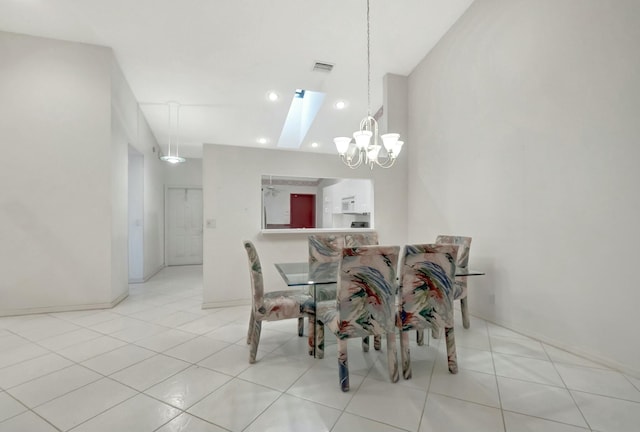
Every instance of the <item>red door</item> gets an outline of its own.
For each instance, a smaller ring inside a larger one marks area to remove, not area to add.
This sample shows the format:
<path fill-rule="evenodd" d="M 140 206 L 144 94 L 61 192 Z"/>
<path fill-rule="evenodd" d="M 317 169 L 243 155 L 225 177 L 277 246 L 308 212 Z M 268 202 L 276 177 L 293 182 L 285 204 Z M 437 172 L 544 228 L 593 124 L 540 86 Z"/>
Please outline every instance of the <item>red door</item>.
<path fill-rule="evenodd" d="M 290 194 L 290 228 L 315 228 L 315 202 L 316 196 L 313 194 Z"/>

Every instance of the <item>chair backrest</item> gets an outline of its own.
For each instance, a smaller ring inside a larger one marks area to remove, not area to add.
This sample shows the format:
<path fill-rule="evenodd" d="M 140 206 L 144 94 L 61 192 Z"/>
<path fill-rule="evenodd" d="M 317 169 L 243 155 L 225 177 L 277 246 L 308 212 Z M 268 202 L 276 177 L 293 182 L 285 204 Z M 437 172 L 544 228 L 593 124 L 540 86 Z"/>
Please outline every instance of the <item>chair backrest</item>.
<path fill-rule="evenodd" d="M 397 293 L 396 270 L 400 248 L 396 246 L 365 246 L 353 248 L 343 248 L 339 270 L 337 300 L 338 319 L 339 325 L 338 338 L 362 337 L 369 335 L 381 335 L 395 330 L 395 302 Z"/>
<path fill-rule="evenodd" d="M 399 300 L 399 318 L 403 330 L 427 328 L 434 325 L 440 328 L 453 326 L 453 305 L 454 295 L 453 288 L 458 250 L 459 246 L 452 244 L 422 244 L 420 245 L 409 245 L 405 247 L 403 259 L 401 266 L 401 278 Z"/>
<path fill-rule="evenodd" d="M 363 233 L 350 233 L 345 235 L 345 247 L 349 247 L 351 248 L 360 246 L 375 245 L 379 244 L 378 240 L 378 236 L 377 232 L 367 232 Z"/>
<path fill-rule="evenodd" d="M 333 234 L 315 234 L 308 236 L 309 260 L 309 264 L 315 263 L 340 262 L 342 250 L 345 246 L 345 238 L 343 235 Z"/>
<path fill-rule="evenodd" d="M 251 279 L 251 290 L 253 306 L 254 310 L 260 308 L 263 303 L 263 296 L 264 290 L 263 277 L 259 257 L 256 249 L 252 242 L 244 240 L 243 243 L 248 256 L 249 268 Z"/>
<path fill-rule="evenodd" d="M 471 237 L 458 236 L 444 235 L 438 235 L 436 239 L 436 244 L 453 244 L 459 246 L 458 251 L 458 255 L 456 261 L 457 267 L 467 268 L 469 259 L 470 247 L 472 239 Z"/>

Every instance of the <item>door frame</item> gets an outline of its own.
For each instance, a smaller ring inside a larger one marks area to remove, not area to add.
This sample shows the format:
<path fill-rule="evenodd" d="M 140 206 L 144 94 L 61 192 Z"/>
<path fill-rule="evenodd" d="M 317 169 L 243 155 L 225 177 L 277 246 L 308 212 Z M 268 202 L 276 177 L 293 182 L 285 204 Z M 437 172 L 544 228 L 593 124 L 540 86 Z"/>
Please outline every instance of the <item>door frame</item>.
<path fill-rule="evenodd" d="M 169 189 L 198 189 L 203 191 L 203 185 L 191 185 L 169 184 L 165 184 L 164 189 L 164 243 L 163 247 L 164 251 L 164 266 L 168 268 L 168 243 L 169 229 L 168 222 L 169 216 L 168 201 L 168 193 Z M 204 192 L 203 194 L 203 211 L 204 209 Z M 204 250 L 203 252 L 203 265 L 204 263 Z M 204 225 L 203 227 L 203 238 L 204 236 Z M 204 218 L 203 220 L 203 226 L 204 224 Z M 204 238 L 203 240 L 203 246 L 204 244 Z"/>

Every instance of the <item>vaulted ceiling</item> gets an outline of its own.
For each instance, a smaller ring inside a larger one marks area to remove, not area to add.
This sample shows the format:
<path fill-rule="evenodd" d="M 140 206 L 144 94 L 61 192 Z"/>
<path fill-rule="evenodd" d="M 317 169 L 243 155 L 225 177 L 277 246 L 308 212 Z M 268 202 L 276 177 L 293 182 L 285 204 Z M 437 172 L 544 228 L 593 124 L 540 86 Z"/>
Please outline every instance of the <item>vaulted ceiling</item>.
<path fill-rule="evenodd" d="M 295 90 L 300 89 L 324 93 L 324 99 L 300 147 L 300 151 L 335 152 L 332 137 L 352 133 L 367 112 L 367 35 L 366 0 L 1 0 L 0 5 L 0 30 L 106 46 L 111 48 L 163 151 L 169 140 L 168 101 L 180 103 L 179 141 L 181 154 L 187 157 L 201 157 L 203 143 L 276 148 Z M 474 0 L 371 0 L 370 16 L 371 76 L 371 109 L 373 113 L 382 105 L 382 77 L 387 73 L 408 75 Z M 331 72 L 313 71 L 316 61 L 335 65 Z M 267 98 L 268 91 L 275 91 L 280 97 L 275 103 Z M 347 105 L 341 110 L 334 108 L 339 100 Z"/>

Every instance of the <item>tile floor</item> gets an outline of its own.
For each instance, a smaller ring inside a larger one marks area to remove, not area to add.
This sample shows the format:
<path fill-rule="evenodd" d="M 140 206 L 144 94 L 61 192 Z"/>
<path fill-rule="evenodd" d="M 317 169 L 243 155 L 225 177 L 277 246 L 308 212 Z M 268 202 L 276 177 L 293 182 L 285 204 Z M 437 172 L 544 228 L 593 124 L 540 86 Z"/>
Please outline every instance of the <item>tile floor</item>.
<path fill-rule="evenodd" d="M 387 380 L 385 355 L 374 351 L 363 354 L 356 339 L 350 346 L 351 392 L 343 393 L 339 390 L 335 343 L 327 345 L 325 360 L 308 358 L 304 338 L 297 338 L 295 320 L 264 323 L 257 364 L 249 365 L 246 338 L 249 307 L 201 310 L 202 281 L 201 266 L 167 267 L 145 284 L 131 285 L 129 298 L 111 310 L 84 311 L 0 318 L 0 432 L 101 431 L 167 432 L 266 431 L 437 431 L 512 432 L 519 431 L 576 432 L 588 430 L 607 432 L 640 431 L 640 379 L 630 377 L 478 319 L 472 319 L 471 329 L 456 328 L 460 372 L 456 375 L 448 374 L 444 348 L 439 340 L 431 339 L 430 346 L 412 347 L 413 379 L 392 384 Z"/>

